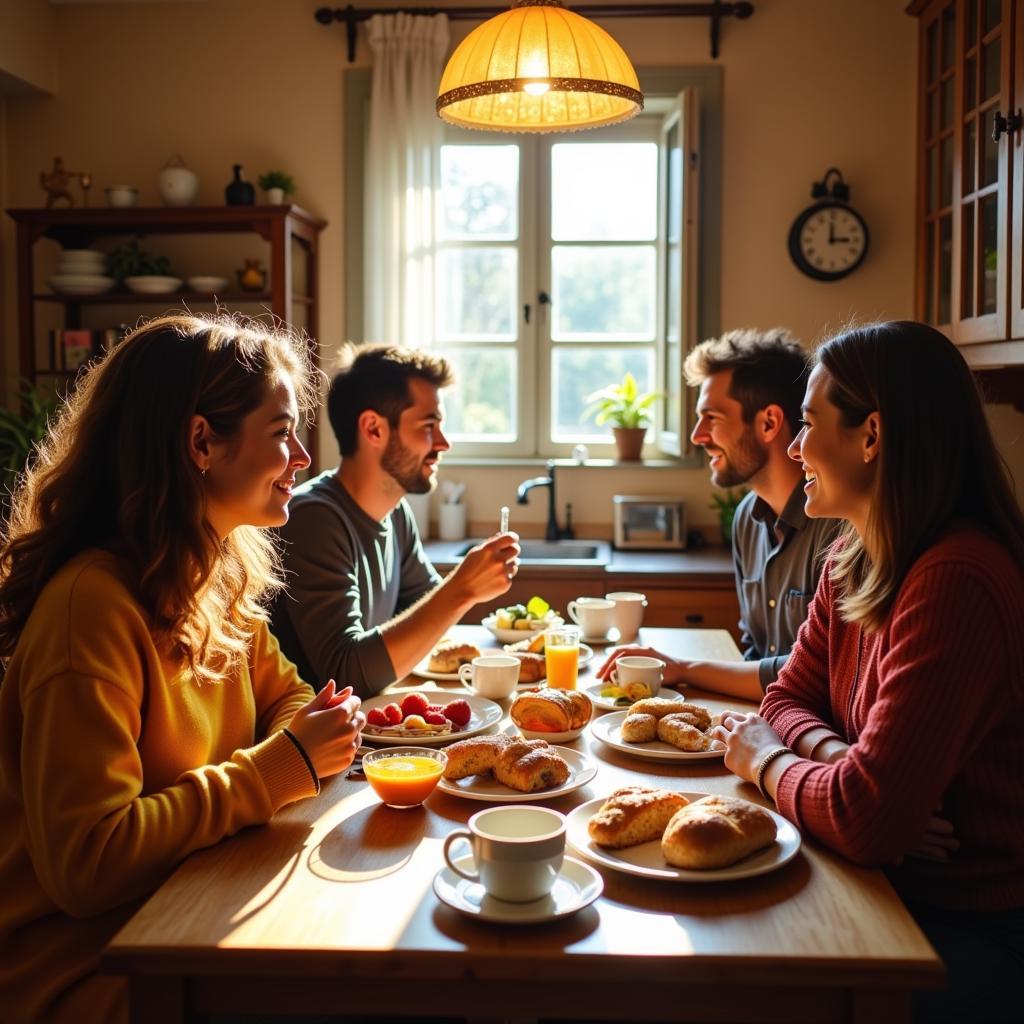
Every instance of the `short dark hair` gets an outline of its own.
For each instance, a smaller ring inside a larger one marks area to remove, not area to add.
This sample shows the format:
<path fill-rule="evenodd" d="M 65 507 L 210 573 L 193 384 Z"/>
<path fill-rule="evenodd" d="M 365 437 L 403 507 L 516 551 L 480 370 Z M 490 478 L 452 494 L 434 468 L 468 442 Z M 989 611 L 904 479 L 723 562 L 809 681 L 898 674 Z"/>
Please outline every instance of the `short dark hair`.
<path fill-rule="evenodd" d="M 810 367 L 808 357 L 797 340 L 783 327 L 768 330 L 744 329 L 729 331 L 717 338 L 707 340 L 694 348 L 685 361 L 684 372 L 688 384 L 697 387 L 715 373 L 732 370 L 729 396 L 741 405 L 744 422 L 751 422 L 758 411 L 771 404 L 780 405 L 793 436 L 798 432 L 801 408 Z"/>
<path fill-rule="evenodd" d="M 409 378 L 420 378 L 439 388 L 449 386 L 455 379 L 450 365 L 442 356 L 421 350 L 386 344 L 361 345 L 346 345 L 341 352 L 337 370 L 331 382 L 327 399 L 328 417 L 343 457 L 355 454 L 358 439 L 357 424 L 360 415 L 369 408 L 385 417 L 391 427 L 396 427 L 403 410 L 413 404 L 408 385 Z"/>

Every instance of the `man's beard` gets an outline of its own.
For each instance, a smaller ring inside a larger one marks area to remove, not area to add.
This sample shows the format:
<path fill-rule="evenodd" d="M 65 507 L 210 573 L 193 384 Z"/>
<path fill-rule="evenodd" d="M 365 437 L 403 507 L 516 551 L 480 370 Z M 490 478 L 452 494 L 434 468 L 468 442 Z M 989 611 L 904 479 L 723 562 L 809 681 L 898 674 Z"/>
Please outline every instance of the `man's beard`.
<path fill-rule="evenodd" d="M 732 453 L 727 453 L 721 448 L 715 450 L 723 456 L 723 465 L 712 471 L 711 480 L 715 486 L 727 488 L 747 483 L 750 479 L 764 467 L 768 460 L 768 450 L 759 444 L 753 434 L 752 428 L 747 427 L 743 432 Z"/>
<path fill-rule="evenodd" d="M 424 475 L 424 459 L 419 458 L 403 446 L 396 433 L 391 433 L 381 461 L 381 466 L 408 494 L 421 494 L 430 493 L 436 484 L 432 474 Z"/>

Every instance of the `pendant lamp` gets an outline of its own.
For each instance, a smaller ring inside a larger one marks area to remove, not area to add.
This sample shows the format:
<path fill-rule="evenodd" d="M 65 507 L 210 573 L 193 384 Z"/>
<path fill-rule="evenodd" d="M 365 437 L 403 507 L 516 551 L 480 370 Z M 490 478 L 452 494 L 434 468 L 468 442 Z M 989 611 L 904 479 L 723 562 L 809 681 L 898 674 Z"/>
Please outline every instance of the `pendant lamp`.
<path fill-rule="evenodd" d="M 607 32 L 587 19 L 564 8 L 560 0 L 514 0 L 511 10 L 493 17 L 472 31 L 457 47 L 443 72 L 436 104 L 437 114 L 445 121 L 462 127 L 494 131 L 537 133 L 570 131 L 607 125 L 629 119 L 643 109 L 643 98 L 634 68 L 622 48 Z"/>

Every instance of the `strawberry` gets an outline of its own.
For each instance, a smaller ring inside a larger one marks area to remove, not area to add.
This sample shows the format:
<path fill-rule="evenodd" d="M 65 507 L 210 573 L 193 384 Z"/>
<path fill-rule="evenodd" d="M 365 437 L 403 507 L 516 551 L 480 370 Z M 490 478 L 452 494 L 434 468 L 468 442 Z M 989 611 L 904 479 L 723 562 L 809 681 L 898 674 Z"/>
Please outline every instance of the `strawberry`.
<path fill-rule="evenodd" d="M 429 703 L 426 698 L 420 693 L 409 693 L 401 702 L 401 709 L 405 717 L 413 714 L 422 716 L 427 712 Z"/>
<path fill-rule="evenodd" d="M 439 704 L 429 704 L 426 709 L 426 713 L 439 714 L 443 714 L 443 706 Z"/>
<path fill-rule="evenodd" d="M 393 702 L 386 705 L 383 710 L 389 724 L 396 725 L 402 722 L 403 718 L 402 708 L 398 704 Z"/>
<path fill-rule="evenodd" d="M 472 715 L 471 709 L 467 701 L 463 699 L 457 699 L 450 702 L 444 707 L 443 712 L 444 716 L 456 726 L 463 727 L 469 723 Z"/>
<path fill-rule="evenodd" d="M 444 714 L 440 712 L 435 712 L 427 711 L 423 716 L 426 722 L 431 725 L 444 725 L 447 720 Z"/>
<path fill-rule="evenodd" d="M 383 709 L 375 707 L 367 711 L 366 718 L 367 724 L 380 727 L 387 727 L 390 723 Z"/>

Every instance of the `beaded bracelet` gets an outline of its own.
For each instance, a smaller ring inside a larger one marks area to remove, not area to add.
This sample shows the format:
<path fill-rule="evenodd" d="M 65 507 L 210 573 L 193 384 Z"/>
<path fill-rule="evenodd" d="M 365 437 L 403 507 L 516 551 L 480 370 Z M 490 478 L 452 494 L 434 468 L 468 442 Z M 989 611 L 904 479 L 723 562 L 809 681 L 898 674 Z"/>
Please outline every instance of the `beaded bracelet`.
<path fill-rule="evenodd" d="M 755 785 L 765 799 L 772 799 L 769 794 L 765 791 L 763 784 L 765 773 L 770 764 L 780 756 L 793 753 L 790 748 L 783 746 L 774 749 L 762 758 L 757 767 L 755 775 Z"/>

